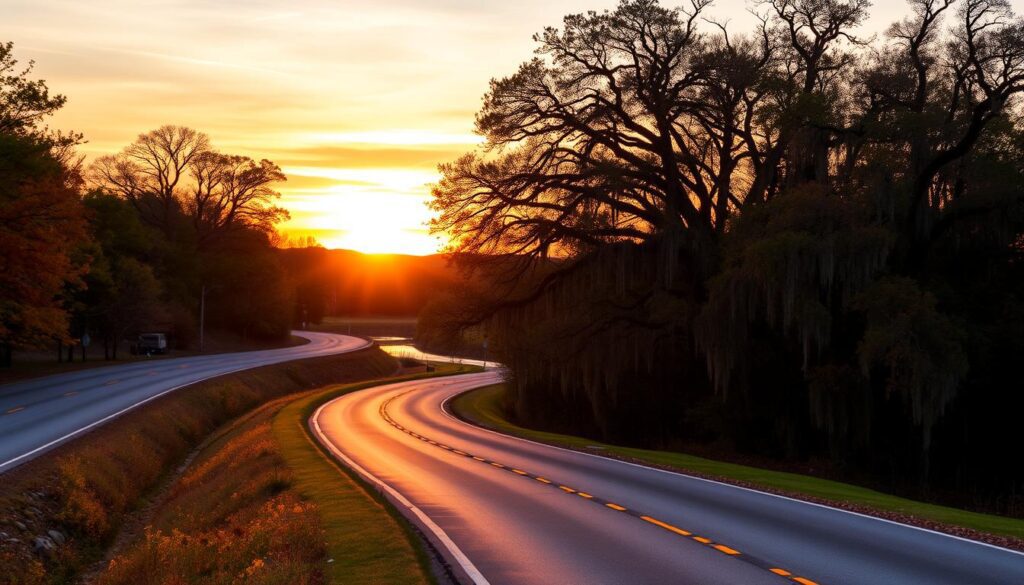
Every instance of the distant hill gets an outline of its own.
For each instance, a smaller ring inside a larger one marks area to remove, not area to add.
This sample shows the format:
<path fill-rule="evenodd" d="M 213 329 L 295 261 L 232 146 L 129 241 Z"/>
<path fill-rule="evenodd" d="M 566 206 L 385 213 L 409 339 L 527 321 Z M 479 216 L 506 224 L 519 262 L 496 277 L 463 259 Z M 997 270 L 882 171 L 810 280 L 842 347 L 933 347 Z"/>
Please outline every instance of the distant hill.
<path fill-rule="evenodd" d="M 364 316 L 416 316 L 426 303 L 441 290 L 459 280 L 457 269 L 442 255 L 419 256 L 403 255 L 370 255 L 350 250 L 314 248 L 280 249 L 282 262 L 296 284 L 298 295 L 298 311 L 305 309 L 310 320 L 329 315 Z"/>

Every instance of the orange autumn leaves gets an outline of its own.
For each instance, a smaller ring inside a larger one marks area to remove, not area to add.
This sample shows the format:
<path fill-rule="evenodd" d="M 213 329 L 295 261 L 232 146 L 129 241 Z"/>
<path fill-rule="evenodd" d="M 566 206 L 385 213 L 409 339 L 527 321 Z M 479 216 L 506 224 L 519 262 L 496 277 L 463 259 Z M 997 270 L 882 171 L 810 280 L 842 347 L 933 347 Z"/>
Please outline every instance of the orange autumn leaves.
<path fill-rule="evenodd" d="M 21 346 L 47 344 L 54 338 L 66 338 L 67 316 L 60 304 L 59 294 L 67 285 L 78 283 L 85 263 L 74 257 L 79 245 L 85 238 L 86 218 L 77 189 L 81 180 L 76 168 L 56 155 L 45 141 L 13 134 L 0 134 L 0 269 L 0 343 Z"/>
<path fill-rule="evenodd" d="M 275 402 L 212 443 L 174 485 L 158 508 L 144 536 L 137 544 L 113 558 L 97 582 L 101 585 L 150 583 L 163 585 L 248 583 L 271 584 L 318 584 L 324 581 L 322 570 L 326 563 L 323 533 L 317 511 L 311 503 L 302 501 L 291 488 L 292 478 L 271 435 L 270 421 L 281 405 Z"/>

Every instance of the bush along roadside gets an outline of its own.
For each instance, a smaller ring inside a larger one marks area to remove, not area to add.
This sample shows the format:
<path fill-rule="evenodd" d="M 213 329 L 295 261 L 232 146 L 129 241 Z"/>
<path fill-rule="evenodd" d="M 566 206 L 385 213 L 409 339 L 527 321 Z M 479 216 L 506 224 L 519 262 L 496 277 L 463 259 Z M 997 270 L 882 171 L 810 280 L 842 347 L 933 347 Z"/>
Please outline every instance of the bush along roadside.
<path fill-rule="evenodd" d="M 133 411 L 88 434 L 3 475 L 0 492 L 0 583 L 7 585 L 62 583 L 73 581 L 77 573 L 101 556 L 127 515 L 145 502 L 145 496 L 161 483 L 178 464 L 220 425 L 273 399 L 327 384 L 383 377 L 396 371 L 398 363 L 376 347 L 358 352 L 273 365 L 237 373 L 189 386 Z"/>

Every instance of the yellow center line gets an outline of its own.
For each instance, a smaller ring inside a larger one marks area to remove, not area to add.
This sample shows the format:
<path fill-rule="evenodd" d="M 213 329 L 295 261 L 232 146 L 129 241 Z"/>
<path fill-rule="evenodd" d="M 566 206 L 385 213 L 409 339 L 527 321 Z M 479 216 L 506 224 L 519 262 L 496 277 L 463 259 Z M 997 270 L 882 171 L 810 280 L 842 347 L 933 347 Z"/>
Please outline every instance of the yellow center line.
<path fill-rule="evenodd" d="M 641 516 L 641 519 L 658 526 L 662 528 L 683 536 L 691 536 L 692 533 L 656 519 L 648 516 Z"/>
<path fill-rule="evenodd" d="M 116 384 L 120 382 L 120 380 L 118 379 L 113 379 L 115 380 L 110 380 L 105 383 L 107 386 Z"/>
<path fill-rule="evenodd" d="M 12 414 L 16 413 L 25 409 L 25 407 L 23 406 L 19 406 L 10 409 L 6 411 L 6 414 Z"/>
<path fill-rule="evenodd" d="M 727 546 L 719 544 L 714 546 L 714 548 L 728 555 L 740 555 L 740 552 Z"/>
<path fill-rule="evenodd" d="M 64 393 L 63 396 L 68 397 L 73 396 L 78 394 L 78 392 L 76 391 L 71 391 Z"/>
<path fill-rule="evenodd" d="M 485 459 L 445 445 L 406 429 L 390 418 L 382 408 L 382 413 L 385 419 L 393 426 L 414 437 L 462 456 L 466 456 L 498 468 L 507 469 L 519 475 L 526 476 L 545 484 L 552 484 L 552 481 L 540 476 L 531 476 L 526 472 L 517 468 L 508 468 L 503 464 Z M 731 556 L 740 556 L 742 552 L 722 544 L 716 544 L 710 539 L 699 536 L 695 536 L 690 532 L 670 524 L 661 521 L 649 516 L 637 516 L 642 520 L 679 535 L 691 538 L 695 541 L 710 546 L 718 551 Z M 787 570 L 780 568 L 767 569 L 774 574 L 786 577 L 801 585 L 819 585 L 818 583 L 802 577 L 795 577 Z M 556 484 L 559 489 L 570 494 L 575 494 L 586 499 L 594 499 L 591 494 L 579 491 L 564 485 Z M 611 502 L 605 502 L 604 506 L 613 510 L 624 512 L 629 510 L 625 507 Z M 8 414 L 22 409 L 22 407 L 8 411 Z"/>

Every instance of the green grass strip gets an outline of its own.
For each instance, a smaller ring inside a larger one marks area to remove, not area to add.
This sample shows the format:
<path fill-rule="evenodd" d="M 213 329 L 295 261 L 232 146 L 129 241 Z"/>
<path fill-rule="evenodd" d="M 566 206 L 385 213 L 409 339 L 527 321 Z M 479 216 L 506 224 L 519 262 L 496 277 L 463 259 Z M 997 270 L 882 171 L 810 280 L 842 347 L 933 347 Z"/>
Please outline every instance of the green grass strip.
<path fill-rule="evenodd" d="M 847 503 L 876 510 L 912 516 L 948 525 L 964 527 L 987 533 L 1024 538 L 1024 520 L 984 514 L 910 500 L 862 487 L 804 475 L 763 469 L 707 459 L 676 452 L 639 449 L 607 444 L 585 438 L 539 431 L 518 426 L 508 421 L 502 411 L 503 385 L 495 385 L 465 393 L 451 402 L 452 408 L 459 416 L 485 427 L 508 434 L 540 442 L 591 452 L 608 454 L 706 476 L 733 480 L 768 489 L 781 491 L 797 497 L 801 495 L 837 503 Z"/>
<path fill-rule="evenodd" d="M 326 572 L 330 583 L 360 584 L 403 583 L 434 583 L 429 558 L 419 538 L 415 536 L 408 522 L 382 497 L 351 470 L 335 462 L 308 432 L 307 420 L 319 406 L 341 395 L 379 385 L 477 371 L 477 367 L 441 366 L 435 372 L 328 387 L 292 402 L 278 413 L 273 422 L 273 432 L 284 457 L 295 476 L 295 487 L 299 493 L 317 506 L 322 519 L 329 558 L 333 559 Z"/>

